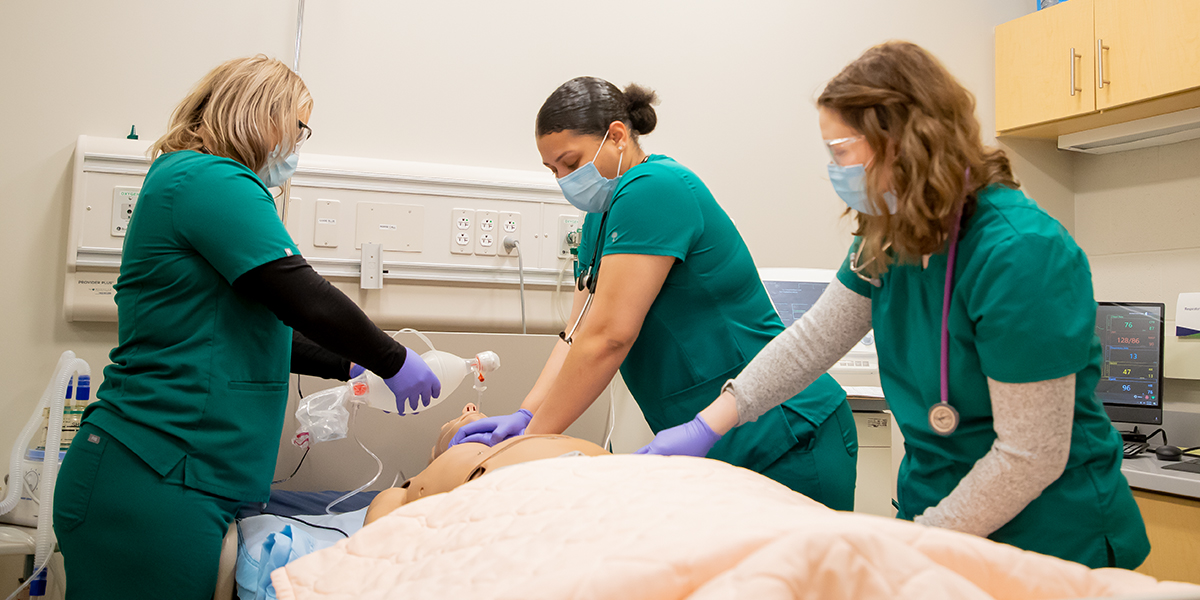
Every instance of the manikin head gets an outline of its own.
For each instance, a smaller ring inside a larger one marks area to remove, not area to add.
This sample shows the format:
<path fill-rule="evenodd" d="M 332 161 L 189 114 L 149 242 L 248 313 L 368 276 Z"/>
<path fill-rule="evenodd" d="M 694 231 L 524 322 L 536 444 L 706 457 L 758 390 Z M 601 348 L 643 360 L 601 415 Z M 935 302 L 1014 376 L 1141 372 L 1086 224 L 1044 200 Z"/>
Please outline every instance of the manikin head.
<path fill-rule="evenodd" d="M 451 440 L 461 427 L 468 424 L 484 418 L 483 414 L 479 412 L 475 404 L 469 403 L 464 406 L 460 416 L 446 423 L 441 427 L 441 431 L 437 441 L 432 450 L 431 458 L 431 462 L 447 451 Z"/>

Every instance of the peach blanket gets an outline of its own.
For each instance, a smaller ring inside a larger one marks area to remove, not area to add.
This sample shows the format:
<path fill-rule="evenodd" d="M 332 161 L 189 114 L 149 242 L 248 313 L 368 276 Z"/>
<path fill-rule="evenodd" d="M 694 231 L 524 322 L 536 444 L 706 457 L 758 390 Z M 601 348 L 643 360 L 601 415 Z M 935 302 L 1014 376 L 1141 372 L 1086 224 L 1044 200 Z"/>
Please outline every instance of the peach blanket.
<path fill-rule="evenodd" d="M 302 558 L 271 574 L 279 600 L 418 599 L 709 599 L 722 598 L 785 599 L 1010 598 L 1027 600 L 1195 592 L 1200 598 L 1200 587 L 1163 582 L 1129 571 L 1087 567 L 971 536 L 892 519 L 832 511 L 756 473 L 707 459 L 623 455 L 555 458 L 508 467 L 471 482 L 450 493 L 428 497 L 401 508 L 334 546 Z"/>

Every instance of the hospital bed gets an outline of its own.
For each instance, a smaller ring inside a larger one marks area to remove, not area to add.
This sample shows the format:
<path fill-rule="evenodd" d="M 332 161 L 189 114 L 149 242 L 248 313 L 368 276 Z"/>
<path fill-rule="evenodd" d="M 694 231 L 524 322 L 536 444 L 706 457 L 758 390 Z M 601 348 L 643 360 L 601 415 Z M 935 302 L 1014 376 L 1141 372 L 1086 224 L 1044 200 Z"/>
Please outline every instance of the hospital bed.
<path fill-rule="evenodd" d="M 334 598 L 660 598 L 865 598 L 1200 598 L 1200 586 L 1164 582 L 1123 569 L 1094 569 L 972 536 L 871 515 L 834 512 L 760 475 L 716 461 L 690 458 L 619 455 L 546 459 L 496 470 L 455 490 L 403 506 L 332 547 L 310 554 L 272 573 L 275 590 L 281 600 L 326 600 Z"/>

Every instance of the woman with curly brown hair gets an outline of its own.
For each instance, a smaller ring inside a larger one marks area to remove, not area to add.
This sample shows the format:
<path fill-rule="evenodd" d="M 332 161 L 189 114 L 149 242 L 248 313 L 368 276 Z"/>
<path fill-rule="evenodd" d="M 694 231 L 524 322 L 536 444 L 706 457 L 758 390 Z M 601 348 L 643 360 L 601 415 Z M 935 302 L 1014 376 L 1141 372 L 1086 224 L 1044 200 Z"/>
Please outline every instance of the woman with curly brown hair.
<path fill-rule="evenodd" d="M 856 237 L 838 275 L 815 306 L 762 351 L 700 416 L 718 435 L 752 420 L 826 371 L 873 327 L 877 339 L 882 388 L 906 440 L 897 487 L 898 517 L 970 533 L 1096 567 L 1137 567 L 1150 551 L 1144 525 L 1121 469 L 1122 441 L 1094 395 L 1102 352 L 1094 334 L 1096 311 L 1088 259 L 1066 230 L 1020 190 L 1004 152 L 982 146 L 973 96 L 928 52 L 911 43 L 891 42 L 870 49 L 833 79 L 817 100 L 822 134 L 831 156 L 829 174 L 836 191 L 856 215 Z M 668 430 L 652 445 L 658 454 L 683 453 Z"/>

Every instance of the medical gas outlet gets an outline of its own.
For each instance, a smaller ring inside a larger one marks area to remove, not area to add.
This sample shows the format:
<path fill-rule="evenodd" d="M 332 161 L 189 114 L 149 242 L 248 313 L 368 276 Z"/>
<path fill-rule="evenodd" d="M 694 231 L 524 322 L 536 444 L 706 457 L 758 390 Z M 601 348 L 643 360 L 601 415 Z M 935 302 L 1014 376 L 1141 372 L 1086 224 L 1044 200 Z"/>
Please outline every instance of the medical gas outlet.
<path fill-rule="evenodd" d="M 560 246 L 558 254 L 559 258 L 572 258 L 581 242 L 582 236 L 583 217 L 576 215 L 560 215 L 558 221 L 558 235 L 557 239 L 560 240 Z"/>
<path fill-rule="evenodd" d="M 140 192 L 140 188 L 134 187 L 123 187 L 119 186 L 113 188 L 111 235 L 115 237 L 125 237 L 129 223 Z"/>

